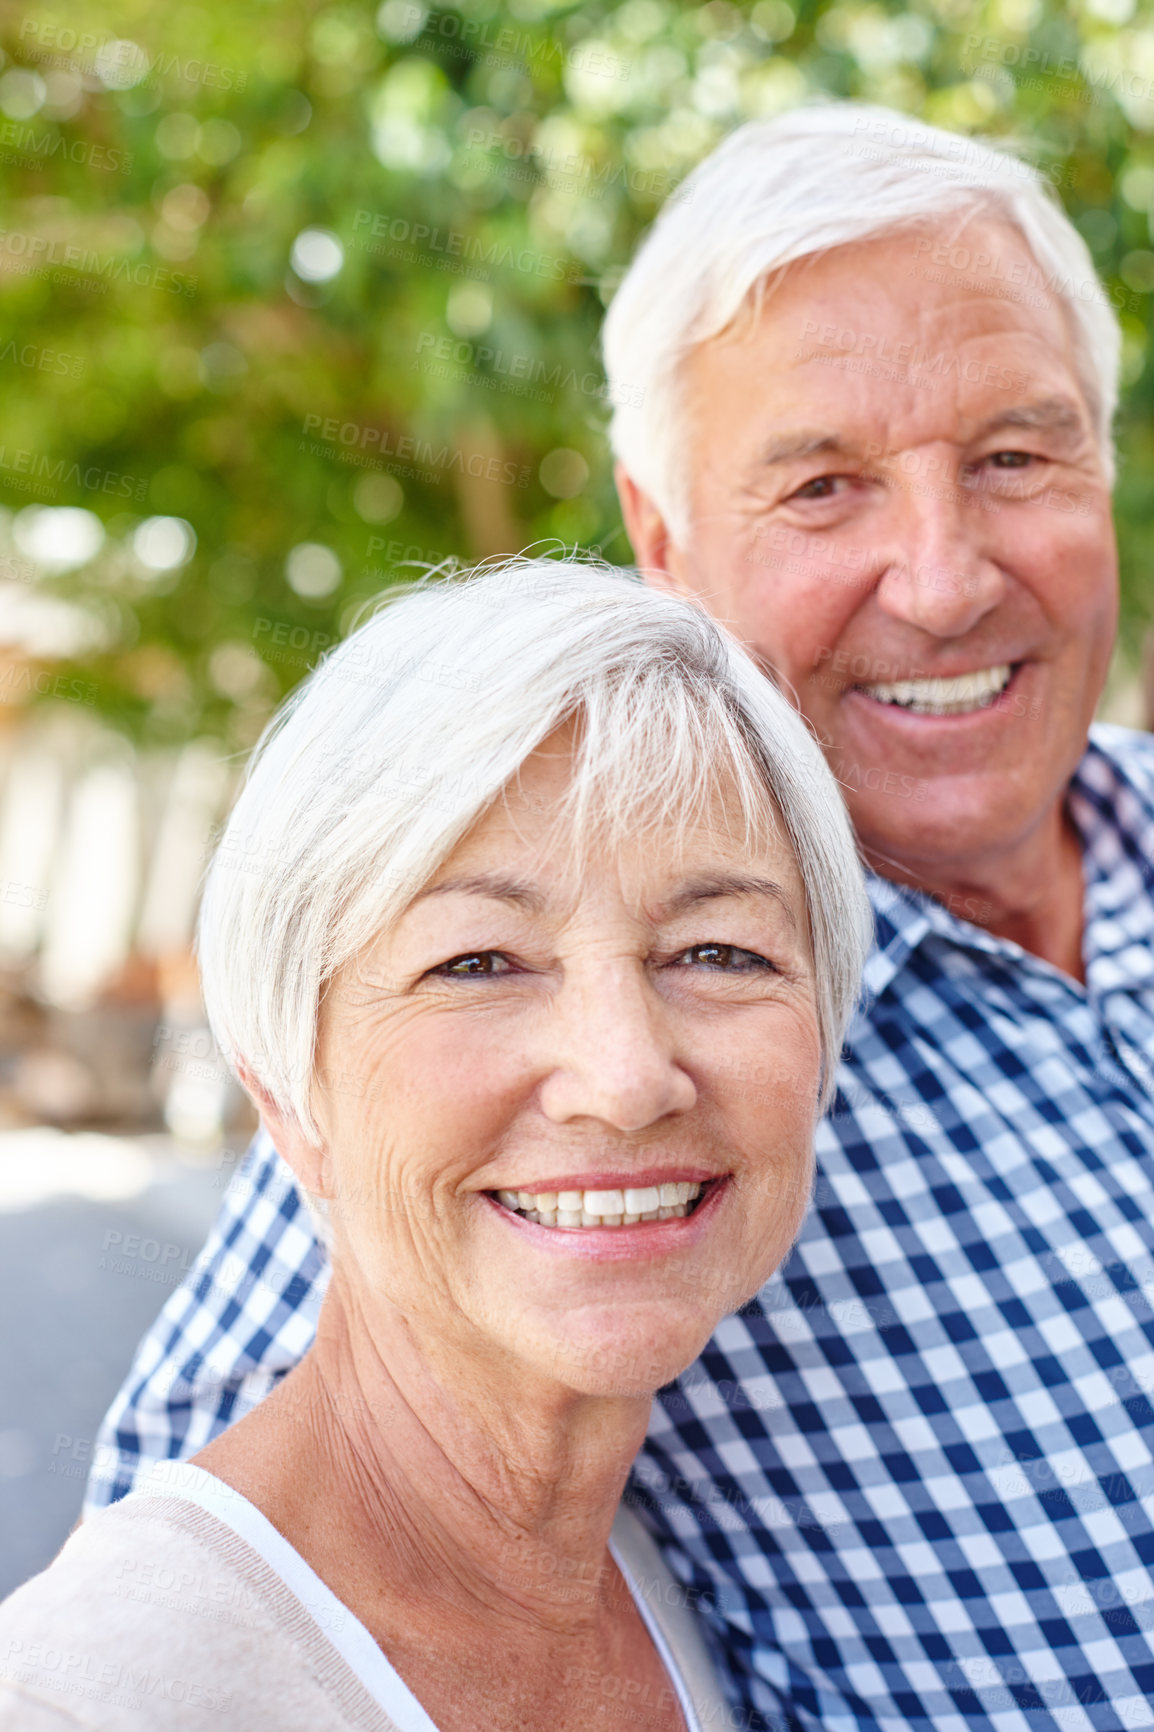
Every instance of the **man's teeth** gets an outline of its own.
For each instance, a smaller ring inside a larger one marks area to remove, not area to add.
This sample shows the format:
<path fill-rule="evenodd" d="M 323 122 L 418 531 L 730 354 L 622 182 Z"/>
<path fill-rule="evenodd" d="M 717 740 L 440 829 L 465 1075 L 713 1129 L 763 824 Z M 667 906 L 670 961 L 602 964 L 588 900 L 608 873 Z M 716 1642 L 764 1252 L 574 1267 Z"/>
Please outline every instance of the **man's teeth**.
<path fill-rule="evenodd" d="M 535 1193 L 501 1190 L 496 1193 L 499 1201 L 507 1208 L 539 1224 L 558 1228 L 611 1227 L 686 1216 L 705 1188 L 702 1183 L 672 1182 L 655 1186 L 602 1190 L 582 1190 Z"/>
<path fill-rule="evenodd" d="M 930 678 L 864 685 L 857 688 L 880 702 L 899 706 L 917 713 L 933 715 L 954 715 L 986 707 L 1008 686 L 1012 671 L 1011 665 L 1003 664 L 950 678 Z"/>

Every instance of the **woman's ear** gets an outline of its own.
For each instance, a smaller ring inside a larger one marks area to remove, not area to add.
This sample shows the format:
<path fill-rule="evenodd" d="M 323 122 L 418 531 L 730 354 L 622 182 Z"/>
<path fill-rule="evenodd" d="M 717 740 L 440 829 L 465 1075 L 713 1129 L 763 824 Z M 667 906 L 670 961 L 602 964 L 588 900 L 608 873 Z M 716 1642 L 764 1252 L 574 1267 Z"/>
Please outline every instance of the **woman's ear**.
<path fill-rule="evenodd" d="M 240 1081 L 256 1107 L 262 1122 L 277 1151 L 290 1167 L 302 1188 L 315 1197 L 325 1196 L 324 1168 L 326 1152 L 324 1146 L 312 1143 L 296 1119 L 283 1112 L 244 1062 L 240 1061 L 236 1067 Z"/>

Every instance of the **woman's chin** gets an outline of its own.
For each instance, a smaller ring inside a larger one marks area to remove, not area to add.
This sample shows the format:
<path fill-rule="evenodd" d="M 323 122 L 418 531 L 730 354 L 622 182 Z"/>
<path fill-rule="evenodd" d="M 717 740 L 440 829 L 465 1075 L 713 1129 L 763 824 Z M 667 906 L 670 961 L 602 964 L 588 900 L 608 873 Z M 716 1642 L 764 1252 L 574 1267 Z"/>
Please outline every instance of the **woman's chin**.
<path fill-rule="evenodd" d="M 712 1330 L 698 1315 L 680 1320 L 665 1315 L 652 1317 L 648 1322 L 634 1315 L 614 1328 L 612 1319 L 599 1319 L 593 1327 L 583 1318 L 584 1327 L 565 1332 L 547 1355 L 542 1369 L 572 1390 L 590 1397 L 648 1399 L 688 1368 L 702 1352 Z"/>

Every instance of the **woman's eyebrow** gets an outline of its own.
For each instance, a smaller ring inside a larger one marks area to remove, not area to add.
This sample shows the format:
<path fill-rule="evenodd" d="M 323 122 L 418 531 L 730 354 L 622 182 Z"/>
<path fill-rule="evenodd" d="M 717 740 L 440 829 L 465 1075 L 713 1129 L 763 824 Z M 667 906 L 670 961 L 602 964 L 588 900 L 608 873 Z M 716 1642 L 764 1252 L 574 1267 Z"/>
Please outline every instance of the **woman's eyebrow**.
<path fill-rule="evenodd" d="M 534 913 L 542 912 L 545 900 L 535 888 L 521 880 L 502 874 L 478 873 L 451 877 L 424 888 L 413 897 L 410 907 L 426 898 L 460 893 L 477 895 L 514 904 Z"/>
<path fill-rule="evenodd" d="M 778 902 L 792 925 L 797 929 L 798 923 L 797 916 L 789 895 L 778 882 L 761 877 L 735 873 L 717 875 L 691 880 L 661 904 L 662 915 L 668 917 L 683 912 L 688 908 L 709 900 L 738 897 L 770 897 Z"/>
<path fill-rule="evenodd" d="M 758 876 L 738 873 L 721 873 L 690 880 L 659 904 L 661 918 L 669 918 L 705 901 L 744 897 L 770 897 L 778 903 L 793 927 L 798 927 L 797 915 L 787 891 L 776 881 Z M 425 888 L 414 896 L 412 906 L 426 898 L 462 893 L 512 903 L 534 913 L 542 912 L 546 903 L 540 892 L 530 884 L 507 875 L 480 873 L 455 876 Z"/>

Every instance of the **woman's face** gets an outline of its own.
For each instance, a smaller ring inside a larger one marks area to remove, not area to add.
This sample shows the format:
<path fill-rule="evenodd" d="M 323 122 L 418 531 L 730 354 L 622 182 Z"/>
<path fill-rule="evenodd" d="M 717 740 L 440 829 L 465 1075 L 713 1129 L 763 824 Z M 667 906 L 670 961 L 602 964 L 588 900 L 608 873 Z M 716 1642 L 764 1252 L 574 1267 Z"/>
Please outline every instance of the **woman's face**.
<path fill-rule="evenodd" d="M 369 1319 L 384 1299 L 438 1355 L 456 1348 L 501 1376 L 534 1372 L 584 1394 L 650 1394 L 693 1361 L 720 1319 L 758 1289 L 789 1249 L 808 1202 L 820 1057 L 810 940 L 801 879 L 786 840 L 750 849 L 728 834 L 721 793 L 715 822 L 678 843 L 649 836 L 612 857 L 580 865 L 552 829 L 571 766 L 571 738 L 559 732 L 526 764 L 517 789 L 479 822 L 399 920 L 337 977 L 323 1002 L 315 1110 L 322 1133 L 324 1188 L 332 1200 L 337 1271 Z"/>

